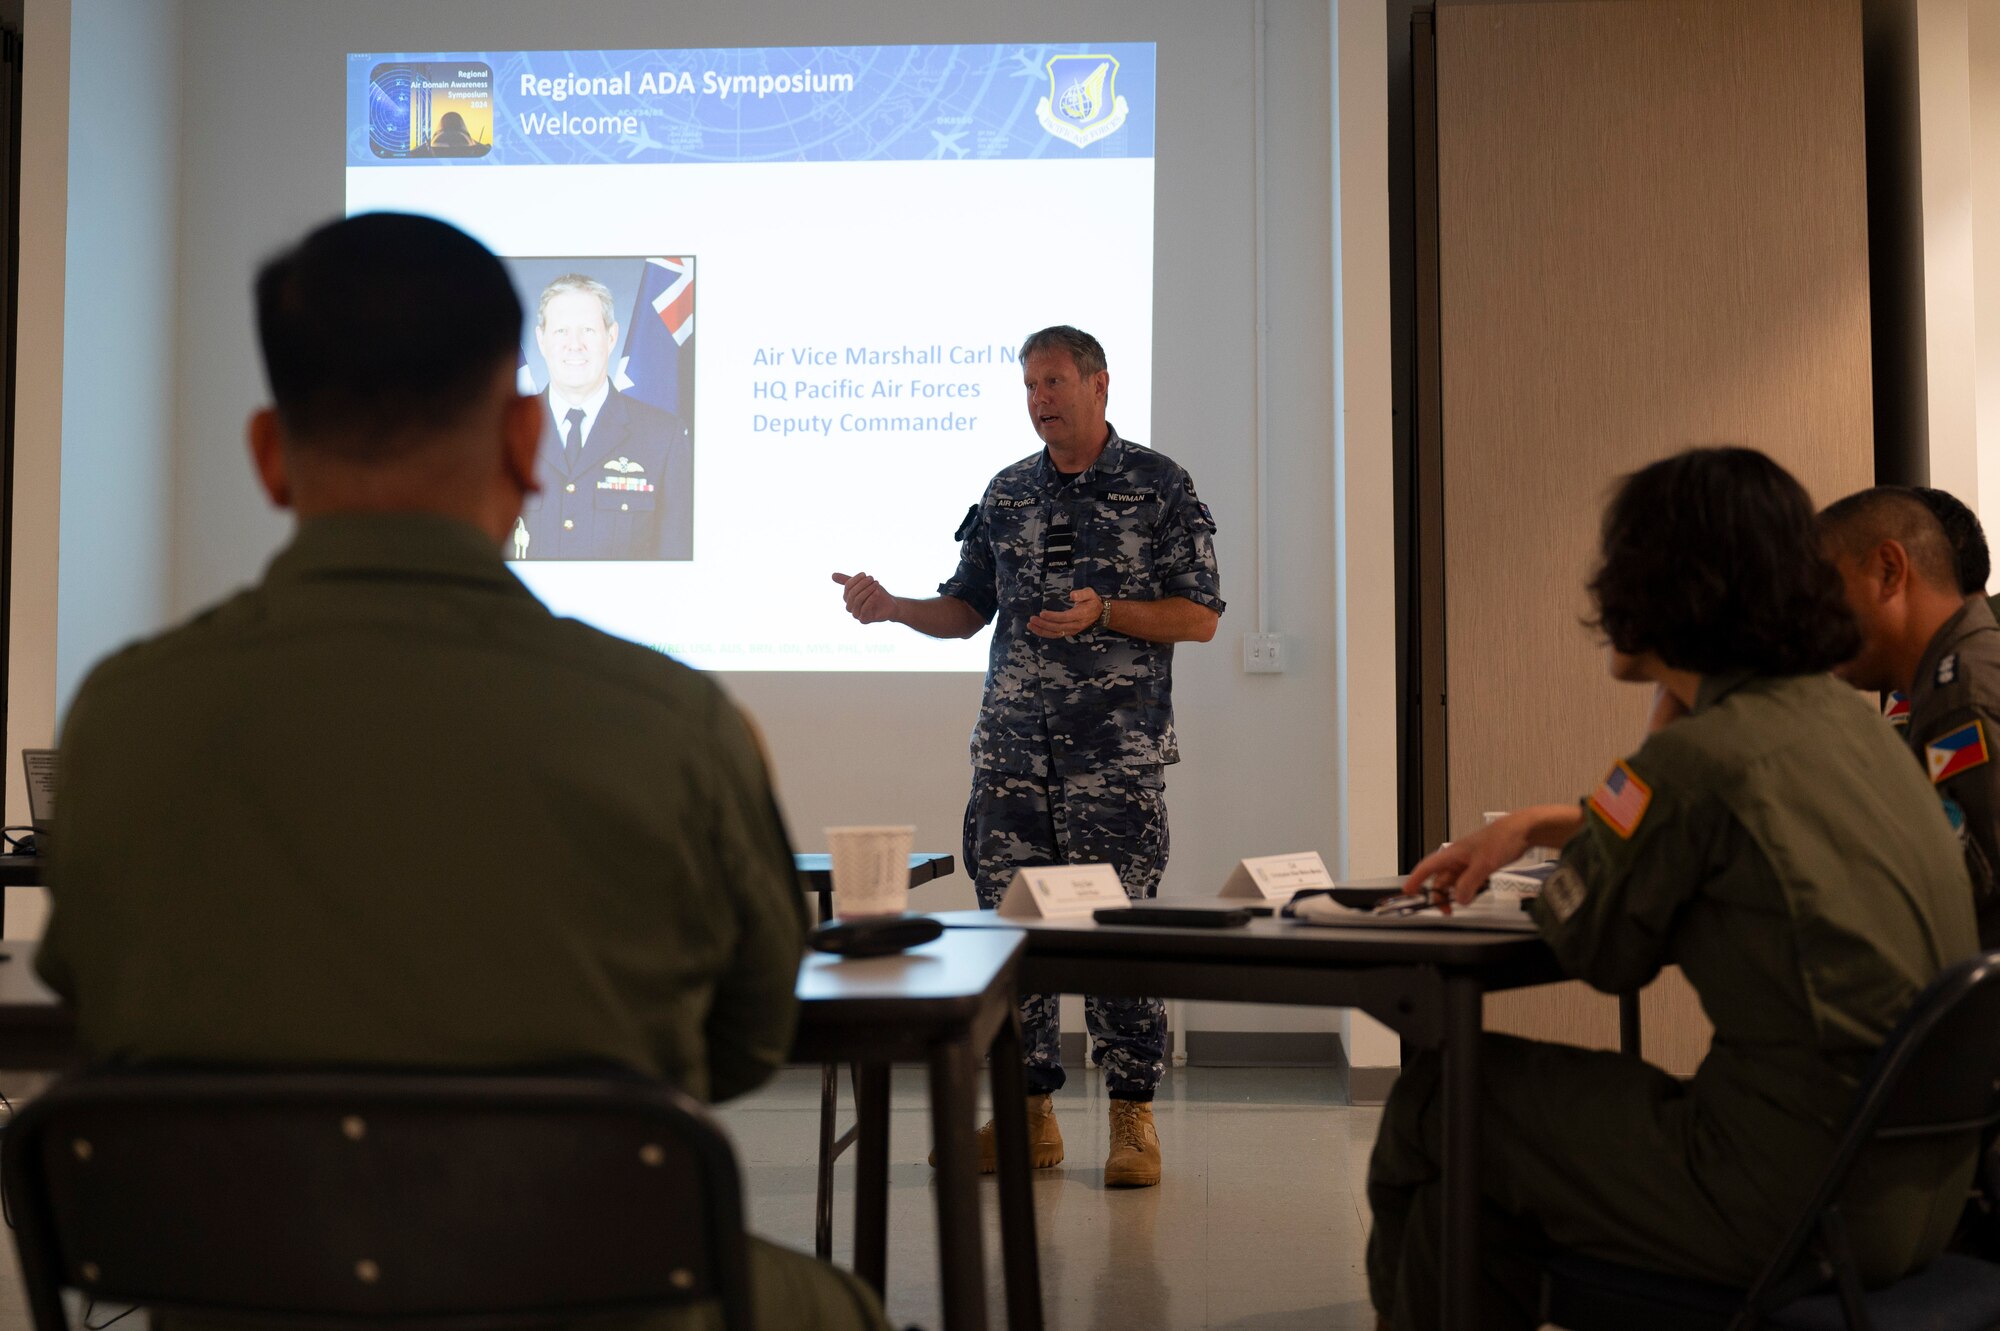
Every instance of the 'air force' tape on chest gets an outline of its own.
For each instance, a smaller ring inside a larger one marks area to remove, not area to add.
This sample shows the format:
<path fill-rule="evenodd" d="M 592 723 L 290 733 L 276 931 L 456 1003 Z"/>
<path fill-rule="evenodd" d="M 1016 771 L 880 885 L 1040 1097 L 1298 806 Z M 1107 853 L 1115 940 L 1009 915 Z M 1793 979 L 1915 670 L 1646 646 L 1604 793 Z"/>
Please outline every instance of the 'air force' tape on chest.
<path fill-rule="evenodd" d="M 1583 904 L 1588 894 L 1588 888 L 1581 875 L 1571 866 L 1564 865 L 1558 867 L 1543 886 L 1540 897 L 1559 923 L 1566 923 Z"/>

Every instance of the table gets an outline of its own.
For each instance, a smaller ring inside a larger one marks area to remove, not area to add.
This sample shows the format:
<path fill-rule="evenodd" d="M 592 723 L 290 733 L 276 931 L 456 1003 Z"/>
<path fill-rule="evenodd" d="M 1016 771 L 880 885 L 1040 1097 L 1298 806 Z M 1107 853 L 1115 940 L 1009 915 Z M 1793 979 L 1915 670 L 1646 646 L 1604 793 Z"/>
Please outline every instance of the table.
<path fill-rule="evenodd" d="M 1042 1316 L 1026 1119 L 1026 1094 L 1017 1001 L 1023 935 L 1014 930 L 964 930 L 896 956 L 854 961 L 809 953 L 799 972 L 800 1021 L 791 1055 L 794 1062 L 855 1064 L 858 1106 L 855 1269 L 879 1294 L 885 1286 L 888 1206 L 889 1074 L 892 1061 L 921 1062 L 929 1067 L 932 1124 L 938 1158 L 936 1196 L 941 1292 L 945 1331 L 986 1331 L 986 1294 L 974 1135 L 980 1058 L 990 1054 L 999 1164 L 1003 1269 L 1010 1331 L 1041 1331 Z M 74 1014 L 33 973 L 36 943 L 21 940 L 0 950 L 0 1070 L 60 1070 L 76 1061 Z"/>
<path fill-rule="evenodd" d="M 979 1059 L 988 1056 L 995 1116 L 1003 1266 L 1009 1331 L 1041 1331 L 1042 1317 L 1026 1116 L 1026 1087 L 1018 1008 L 1024 935 L 1011 929 L 949 931 L 937 940 L 892 957 L 845 961 L 814 953 L 802 967 L 798 989 L 802 1005 L 801 1029 L 792 1049 L 793 1061 L 854 1064 L 857 1098 L 855 1272 L 880 1292 L 886 1275 L 890 1067 L 893 1062 L 922 1062 L 928 1069 L 934 1147 L 941 1298 L 945 1331 L 986 1327 L 985 1288 L 974 1129 Z"/>
<path fill-rule="evenodd" d="M 823 922 L 833 917 L 831 855 L 824 853 L 803 853 L 794 855 L 796 868 L 803 887 L 816 894 L 819 910 L 818 919 Z M 956 865 L 954 857 L 948 854 L 916 853 L 909 856 L 911 888 L 954 874 Z"/>
<path fill-rule="evenodd" d="M 834 1164 L 854 1141 L 856 1128 L 838 1136 L 835 1129 L 838 1095 L 838 1065 L 829 1062 L 821 1070 L 820 1141 L 816 1186 L 814 1254 L 822 1260 L 830 1260 L 832 1249 L 832 1201 Z M 803 887 L 817 895 L 819 922 L 833 919 L 831 854 L 794 854 L 795 866 Z M 948 854 L 918 853 L 909 856 L 910 888 L 953 874 L 956 860 Z"/>
<path fill-rule="evenodd" d="M 1453 1331 L 1475 1328 L 1478 1267 L 1479 1175 L 1477 1123 L 1478 1051 L 1483 993 L 1570 979 L 1539 934 L 1446 928 L 1324 927 L 1262 917 L 1236 928 L 1096 925 L 1089 917 L 1067 921 L 1002 920 L 988 910 L 937 913 L 950 930 L 1024 929 L 1028 944 L 1020 972 L 1023 993 L 1067 993 L 1358 1008 L 1392 1028 L 1410 1045 L 1439 1049 L 1442 1057 L 1444 1212 L 1442 1254 L 1444 1324 Z M 1637 995 L 1621 996 L 1621 1029 L 1630 1039 L 1625 1051 L 1637 1055 Z M 1241 901 L 1169 900 L 1150 905 L 1241 906 Z"/>

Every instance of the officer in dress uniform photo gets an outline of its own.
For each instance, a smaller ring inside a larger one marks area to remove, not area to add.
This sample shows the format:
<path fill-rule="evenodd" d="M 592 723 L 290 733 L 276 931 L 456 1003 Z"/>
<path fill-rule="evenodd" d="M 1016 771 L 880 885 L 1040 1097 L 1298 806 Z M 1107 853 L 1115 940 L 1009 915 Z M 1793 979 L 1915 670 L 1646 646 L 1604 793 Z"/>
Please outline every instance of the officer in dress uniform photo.
<path fill-rule="evenodd" d="M 549 371 L 537 472 L 541 491 L 528 499 L 506 552 L 514 560 L 660 561 L 692 559 L 692 474 L 690 433 L 679 417 L 618 391 L 609 378 L 609 365 L 620 334 L 609 287 L 589 276 L 572 272 L 550 282 L 540 294 L 533 338 Z"/>

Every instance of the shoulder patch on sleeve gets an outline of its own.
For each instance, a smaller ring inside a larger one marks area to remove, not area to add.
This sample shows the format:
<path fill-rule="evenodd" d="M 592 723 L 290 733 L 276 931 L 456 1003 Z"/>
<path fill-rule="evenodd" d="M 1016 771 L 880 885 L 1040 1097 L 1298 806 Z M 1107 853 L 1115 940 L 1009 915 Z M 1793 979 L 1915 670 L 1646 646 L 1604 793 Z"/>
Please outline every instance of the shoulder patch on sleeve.
<path fill-rule="evenodd" d="M 953 540 L 964 541 L 978 520 L 980 506 L 975 503 L 969 507 L 961 523 L 954 533 Z"/>
<path fill-rule="evenodd" d="M 1981 720 L 1975 719 L 1926 743 L 1925 752 L 1927 770 L 1935 785 L 1990 761 L 1990 753 Z"/>
<path fill-rule="evenodd" d="M 1963 842 L 1966 835 L 1966 815 L 1961 805 L 1949 796 L 1941 794 L 1941 802 L 1950 825 Z"/>
<path fill-rule="evenodd" d="M 1892 691 L 1885 702 L 1883 714 L 1890 724 L 1900 729 L 1906 729 L 1910 722 L 1911 706 L 1908 697 L 1899 691 Z"/>
<path fill-rule="evenodd" d="M 1557 868 L 1542 888 L 1540 897 L 1548 906 L 1558 923 L 1566 923 L 1582 905 L 1588 893 L 1588 888 L 1581 875 L 1572 867 L 1564 865 Z"/>
<path fill-rule="evenodd" d="M 1619 761 L 1611 770 L 1590 797 L 1588 806 L 1621 838 L 1629 839 L 1639 827 L 1650 804 L 1653 792 L 1624 761 Z"/>

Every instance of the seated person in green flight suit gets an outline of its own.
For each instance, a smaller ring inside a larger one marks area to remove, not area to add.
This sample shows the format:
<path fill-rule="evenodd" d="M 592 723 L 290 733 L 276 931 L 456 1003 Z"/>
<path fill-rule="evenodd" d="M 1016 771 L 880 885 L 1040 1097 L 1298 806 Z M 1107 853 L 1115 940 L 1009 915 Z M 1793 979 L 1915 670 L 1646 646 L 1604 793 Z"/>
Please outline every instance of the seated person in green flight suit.
<path fill-rule="evenodd" d="M 501 262 L 466 234 L 428 217 L 371 213 L 326 225 L 265 266 L 256 283 L 257 324 L 274 403 L 250 418 L 251 455 L 266 494 L 299 522 L 256 586 L 96 666 L 69 711 L 62 736 L 64 828 L 54 848 L 55 910 L 38 959 L 42 976 L 75 1006 L 82 1046 L 95 1061 L 462 1068 L 539 1067 L 593 1061 L 664 1079 L 705 1100 L 736 1096 L 767 1080 L 792 1043 L 804 925 L 802 896 L 764 762 L 744 718 L 711 680 L 657 653 L 551 614 L 502 562 L 502 547 L 533 487 L 543 405 L 513 387 L 522 310 Z M 753 1303 L 764 1331 L 880 1331 L 876 1298 L 849 1275 L 801 1254 L 752 1241 Z M 704 1307 L 648 1319 L 644 1331 L 704 1331 L 718 1319 Z"/>
<path fill-rule="evenodd" d="M 1540 1256 L 1552 1248 L 1729 1285 L 1751 1283 L 1806 1203 L 1869 1059 L 1916 995 L 1943 970 L 1977 950 L 1969 886 L 1955 835 L 1922 774 L 1871 706 L 1826 670 L 1854 655 L 1859 637 L 1802 486 L 1768 457 L 1742 448 L 1685 451 L 1626 477 L 1606 511 L 1592 595 L 1613 678 L 1654 687 L 1652 732 L 1583 801 L 1522 809 L 1447 845 L 1415 866 L 1408 884 L 1462 904 L 1530 846 L 1561 847 L 1561 863 L 1530 910 L 1566 968 L 1605 992 L 1633 992 L 1670 963 L 1681 966 L 1716 1028 L 1711 1051 L 1687 1083 L 1630 1056 L 1491 1035 L 1481 1045 L 1482 1328 L 1534 1328 Z M 1427 1054 L 1408 1066 L 1386 1106 L 1369 1172 L 1371 1296 L 1384 1324 L 1402 1330 L 1438 1326 L 1440 1137 L 1438 1060 Z M 1857 1167 L 1848 1220 L 1865 1281 L 1887 1282 L 1923 1265 L 1943 1248 L 1964 1205 L 1977 1141 L 1967 1138 L 1875 1148 Z"/>

